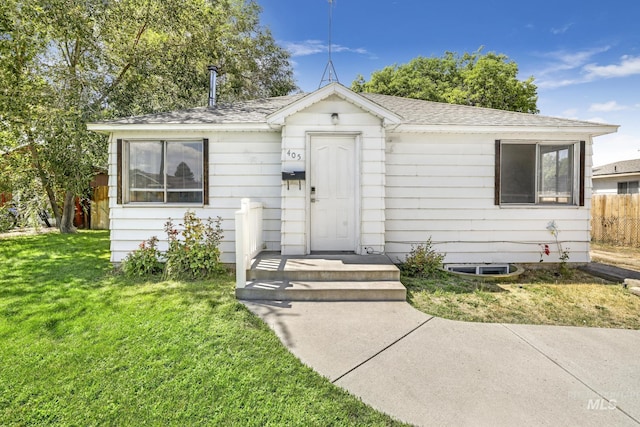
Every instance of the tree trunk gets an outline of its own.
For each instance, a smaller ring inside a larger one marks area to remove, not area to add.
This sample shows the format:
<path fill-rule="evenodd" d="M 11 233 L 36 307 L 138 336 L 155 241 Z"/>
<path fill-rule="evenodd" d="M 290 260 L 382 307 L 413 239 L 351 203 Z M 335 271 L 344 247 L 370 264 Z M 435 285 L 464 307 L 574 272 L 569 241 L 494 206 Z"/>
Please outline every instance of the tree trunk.
<path fill-rule="evenodd" d="M 38 175 L 45 190 L 47 194 L 56 222 L 58 226 L 61 222 L 61 215 L 55 194 L 54 190 L 49 184 L 45 172 L 42 167 L 39 160 L 39 155 L 36 148 L 35 143 L 31 135 L 29 135 L 29 142 L 28 146 L 32 155 L 32 159 L 34 166 L 37 171 Z"/>
<path fill-rule="evenodd" d="M 61 233 L 69 234 L 77 231 L 76 227 L 73 225 L 73 221 L 75 213 L 75 196 L 72 191 L 67 190 L 65 193 L 64 203 L 62 216 L 62 220 L 59 227 Z"/>

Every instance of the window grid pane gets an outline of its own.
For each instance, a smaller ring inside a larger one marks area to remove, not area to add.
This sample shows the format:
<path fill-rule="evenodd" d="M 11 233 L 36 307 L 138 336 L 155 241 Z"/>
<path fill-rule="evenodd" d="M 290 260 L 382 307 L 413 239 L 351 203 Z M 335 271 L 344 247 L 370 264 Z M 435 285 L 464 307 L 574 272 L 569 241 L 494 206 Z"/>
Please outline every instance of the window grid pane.
<path fill-rule="evenodd" d="M 128 143 L 128 202 L 153 203 L 203 203 L 203 141 L 136 141 Z"/>
<path fill-rule="evenodd" d="M 575 200 L 574 196 L 576 171 L 575 172 L 574 149 L 575 144 L 552 145 L 539 143 L 502 143 L 501 148 L 500 171 L 500 204 L 572 204 Z"/>
<path fill-rule="evenodd" d="M 618 188 L 617 194 L 637 194 L 639 191 L 639 181 L 630 181 L 626 182 L 620 182 L 617 184 Z"/>
<path fill-rule="evenodd" d="M 167 189 L 202 189 L 203 161 L 202 148 L 203 144 L 200 142 L 178 142 L 172 141 L 167 143 Z"/>
<path fill-rule="evenodd" d="M 573 145 L 539 145 L 538 176 L 538 203 L 550 203 L 567 204 L 572 202 L 573 184 Z"/>
<path fill-rule="evenodd" d="M 528 204 L 535 203 L 535 162 L 536 144 L 504 144 L 501 151 L 502 155 L 501 164 L 501 186 L 500 199 L 501 203 L 514 204 Z"/>
<path fill-rule="evenodd" d="M 160 189 L 164 187 L 163 161 L 164 159 L 163 150 L 163 146 L 161 142 L 139 142 L 141 143 L 130 144 L 129 155 L 129 185 L 130 189 Z"/>

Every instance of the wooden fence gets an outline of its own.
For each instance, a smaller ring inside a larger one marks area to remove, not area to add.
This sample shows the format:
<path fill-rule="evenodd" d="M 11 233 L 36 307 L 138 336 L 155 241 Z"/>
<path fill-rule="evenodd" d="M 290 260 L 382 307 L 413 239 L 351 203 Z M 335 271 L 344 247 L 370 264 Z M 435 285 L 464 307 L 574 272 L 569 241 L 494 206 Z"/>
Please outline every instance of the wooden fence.
<path fill-rule="evenodd" d="M 591 215 L 591 237 L 592 241 L 614 245 L 640 247 L 640 194 L 623 194 L 621 195 L 599 194 L 593 196 L 592 200 Z"/>
<path fill-rule="evenodd" d="M 98 186 L 93 189 L 93 194 L 91 202 L 91 229 L 109 229 L 109 211 L 108 186 Z"/>

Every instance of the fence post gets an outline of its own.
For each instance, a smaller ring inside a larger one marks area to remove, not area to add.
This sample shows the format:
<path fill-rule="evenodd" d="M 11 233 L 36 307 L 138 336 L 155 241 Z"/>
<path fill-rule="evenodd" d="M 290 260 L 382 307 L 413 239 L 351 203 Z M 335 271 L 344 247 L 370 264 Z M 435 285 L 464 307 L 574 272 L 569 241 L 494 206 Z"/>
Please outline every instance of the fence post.
<path fill-rule="evenodd" d="M 236 257 L 236 288 L 244 288 L 246 285 L 246 257 L 245 255 L 246 251 L 245 240 L 248 233 L 246 225 L 248 199 L 241 199 L 241 209 L 235 213 L 235 227 L 236 237 L 235 241 Z"/>

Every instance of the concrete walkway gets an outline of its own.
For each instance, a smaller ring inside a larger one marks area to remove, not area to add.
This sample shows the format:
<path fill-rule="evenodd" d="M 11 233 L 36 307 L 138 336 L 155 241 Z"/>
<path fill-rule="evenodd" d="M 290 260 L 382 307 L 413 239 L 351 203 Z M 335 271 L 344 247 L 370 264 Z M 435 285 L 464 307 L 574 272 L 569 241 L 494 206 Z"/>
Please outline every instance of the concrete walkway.
<path fill-rule="evenodd" d="M 245 302 L 246 306 L 265 321 L 300 360 L 375 408 L 414 425 L 489 426 L 505 425 L 594 426 L 640 426 L 640 331 L 587 328 L 470 323 L 446 320 L 429 316 L 414 309 L 406 302 Z"/>

